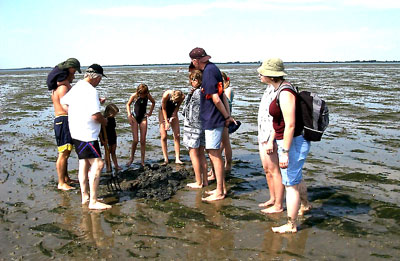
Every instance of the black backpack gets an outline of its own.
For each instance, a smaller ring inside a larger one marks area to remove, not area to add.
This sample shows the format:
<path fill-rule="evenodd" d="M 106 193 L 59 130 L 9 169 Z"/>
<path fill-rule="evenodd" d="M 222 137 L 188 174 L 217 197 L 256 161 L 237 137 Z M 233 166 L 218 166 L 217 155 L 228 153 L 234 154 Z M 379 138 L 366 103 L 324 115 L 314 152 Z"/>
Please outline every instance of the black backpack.
<path fill-rule="evenodd" d="M 297 96 L 299 99 L 302 117 L 304 126 L 303 133 L 304 138 L 309 141 L 320 141 L 324 132 L 329 124 L 329 111 L 326 102 L 322 99 L 316 94 L 308 91 L 299 91 L 291 85 L 287 84 L 283 84 L 278 90 L 276 101 L 279 107 L 279 96 L 280 92 L 284 89 L 290 89 L 297 93 Z"/>

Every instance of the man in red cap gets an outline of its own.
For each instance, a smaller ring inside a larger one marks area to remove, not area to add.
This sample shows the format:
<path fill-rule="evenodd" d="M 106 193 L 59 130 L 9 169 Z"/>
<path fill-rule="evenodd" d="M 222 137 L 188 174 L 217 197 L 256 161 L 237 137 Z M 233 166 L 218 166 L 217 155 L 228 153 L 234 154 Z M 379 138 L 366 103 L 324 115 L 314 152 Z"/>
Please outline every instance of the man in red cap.
<path fill-rule="evenodd" d="M 232 122 L 236 123 L 234 119 L 231 117 L 227 101 L 223 91 L 223 81 L 221 73 L 217 66 L 208 60 L 212 57 L 207 54 L 203 48 L 196 47 L 189 54 L 192 62 L 196 69 L 203 71 L 200 105 L 200 114 L 202 123 L 202 127 L 205 131 L 206 145 L 206 149 L 208 153 L 215 172 L 217 184 L 216 190 L 209 192 L 210 196 L 202 199 L 205 201 L 212 201 L 224 199 L 226 194 L 224 164 L 222 156 L 222 152 L 220 149 L 223 130 L 226 127 Z"/>
<path fill-rule="evenodd" d="M 72 87 L 71 86 L 76 70 L 81 74 L 80 63 L 76 58 L 70 58 L 54 67 L 48 75 L 47 80 L 48 90 L 52 91 L 51 99 L 53 103 L 55 115 L 54 126 L 55 135 L 58 148 L 58 157 L 56 162 L 56 166 L 58 178 L 58 189 L 67 191 L 74 188 L 67 183 L 75 182 L 68 177 L 68 161 L 72 148 L 72 139 L 69 131 L 68 116 L 68 112 L 61 107 L 60 100 Z"/>

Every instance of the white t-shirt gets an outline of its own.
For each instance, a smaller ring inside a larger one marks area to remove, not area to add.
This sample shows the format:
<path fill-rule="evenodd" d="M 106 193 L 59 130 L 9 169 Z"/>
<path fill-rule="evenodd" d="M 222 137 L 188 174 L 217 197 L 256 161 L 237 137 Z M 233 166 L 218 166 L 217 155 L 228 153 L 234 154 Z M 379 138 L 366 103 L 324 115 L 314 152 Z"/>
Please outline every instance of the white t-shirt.
<path fill-rule="evenodd" d="M 97 91 L 91 84 L 84 80 L 80 80 L 73 86 L 69 92 L 61 98 L 60 103 L 68 105 L 68 118 L 71 137 L 78 140 L 87 142 L 97 140 L 101 128 L 101 124 L 92 119 L 92 115 L 100 112 L 100 103 Z"/>
<path fill-rule="evenodd" d="M 271 132 L 273 128 L 272 121 L 272 117 L 269 113 L 269 107 L 272 101 L 273 100 L 274 100 L 276 96 L 276 91 L 275 93 L 274 88 L 272 85 L 268 85 L 266 89 L 265 90 L 260 103 L 258 114 L 258 139 L 259 143 L 267 142 L 271 134 Z"/>

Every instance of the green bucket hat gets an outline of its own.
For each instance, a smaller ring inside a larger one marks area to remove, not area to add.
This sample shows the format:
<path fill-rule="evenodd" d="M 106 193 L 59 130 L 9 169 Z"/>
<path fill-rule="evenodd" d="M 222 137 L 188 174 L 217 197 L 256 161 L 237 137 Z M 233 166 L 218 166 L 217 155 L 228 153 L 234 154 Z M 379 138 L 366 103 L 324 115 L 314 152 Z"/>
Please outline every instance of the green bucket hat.
<path fill-rule="evenodd" d="M 63 70 L 63 69 L 74 68 L 80 73 L 82 73 L 80 67 L 80 62 L 75 58 L 70 58 L 65 61 L 59 64 L 58 65 L 59 68 Z"/>
<path fill-rule="evenodd" d="M 277 77 L 287 75 L 284 71 L 284 67 L 283 62 L 280 58 L 270 58 L 272 59 L 265 60 L 262 64 L 257 70 L 261 75 L 266 76 L 273 77 Z"/>

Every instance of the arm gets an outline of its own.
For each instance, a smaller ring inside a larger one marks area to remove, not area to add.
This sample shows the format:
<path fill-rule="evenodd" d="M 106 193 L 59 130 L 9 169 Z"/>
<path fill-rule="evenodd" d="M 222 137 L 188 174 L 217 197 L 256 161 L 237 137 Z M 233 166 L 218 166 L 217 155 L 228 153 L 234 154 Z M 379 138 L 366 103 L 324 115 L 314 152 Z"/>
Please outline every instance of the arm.
<path fill-rule="evenodd" d="M 225 124 L 226 128 L 231 122 L 234 122 L 236 124 L 237 124 L 235 120 L 231 117 L 229 111 L 229 106 L 227 110 L 226 106 L 221 100 L 218 95 L 218 93 L 214 93 L 213 95 L 212 93 L 212 100 L 215 105 L 219 111 L 220 111 L 223 116 L 225 120 Z M 223 96 L 223 99 L 227 99 L 226 96 Z"/>
<path fill-rule="evenodd" d="M 137 94 L 135 93 L 133 94 L 132 94 L 128 101 L 126 105 L 127 116 L 128 120 L 131 125 L 133 124 L 133 117 L 131 113 L 131 109 L 130 107 L 133 102 L 136 98 Z"/>
<path fill-rule="evenodd" d="M 99 112 L 96 113 L 92 115 L 92 119 L 103 125 L 107 125 L 107 119 Z"/>
<path fill-rule="evenodd" d="M 292 142 L 295 129 L 295 109 L 296 111 L 295 97 L 293 94 L 287 91 L 283 91 L 280 95 L 280 105 L 282 112 L 285 125 L 283 140 L 283 149 L 289 150 Z M 287 168 L 289 159 L 287 153 L 283 153 L 283 157 L 280 158 L 280 168 Z"/>
<path fill-rule="evenodd" d="M 152 103 L 152 105 L 151 105 L 149 113 L 147 113 L 147 117 L 151 116 L 153 112 L 155 105 L 155 101 L 153 97 L 152 97 L 150 93 L 148 94 L 148 98 Z"/>
<path fill-rule="evenodd" d="M 167 117 L 166 104 L 169 98 L 170 91 L 165 91 L 162 97 L 162 107 L 161 105 L 162 114 L 165 126 L 165 129 L 168 130 L 170 129 L 170 125 Z"/>
<path fill-rule="evenodd" d="M 269 138 L 267 142 L 267 147 L 266 145 L 267 153 L 267 154 L 271 154 L 273 153 L 275 137 L 275 130 L 272 128 Z"/>

